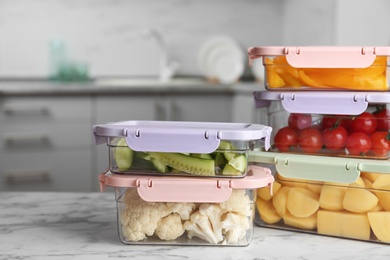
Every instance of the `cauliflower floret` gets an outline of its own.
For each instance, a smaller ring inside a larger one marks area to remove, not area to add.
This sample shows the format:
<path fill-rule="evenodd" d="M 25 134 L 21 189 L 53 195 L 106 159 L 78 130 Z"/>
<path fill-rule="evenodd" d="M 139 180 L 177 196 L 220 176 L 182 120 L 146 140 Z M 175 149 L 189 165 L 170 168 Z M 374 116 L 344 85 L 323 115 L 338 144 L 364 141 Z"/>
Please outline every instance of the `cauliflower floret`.
<path fill-rule="evenodd" d="M 221 221 L 222 215 L 226 212 L 217 204 L 209 203 L 205 203 L 200 205 L 198 211 L 191 215 L 190 221 L 185 222 L 184 227 L 186 228 L 189 238 L 191 238 L 194 236 L 198 237 L 209 242 L 209 243 L 216 244 L 223 241 L 222 229 L 222 225 Z"/>
<path fill-rule="evenodd" d="M 120 217 L 121 222 L 122 226 L 122 233 L 125 238 L 129 241 L 138 241 L 143 239 L 147 236 L 152 236 L 157 228 L 157 225 L 160 219 L 168 215 L 172 212 L 166 204 L 167 203 L 162 203 L 146 202 L 140 198 L 136 190 L 137 189 L 128 189 L 125 194 L 124 200 L 125 204 Z"/>
<path fill-rule="evenodd" d="M 184 227 L 182 223 L 182 219 L 178 213 L 173 213 L 163 218 L 158 222 L 157 227 L 155 231 L 155 234 L 162 240 L 174 240 L 182 235 L 185 231 Z"/>
<path fill-rule="evenodd" d="M 216 244 L 220 242 L 221 241 L 216 235 L 214 232 L 213 228 L 209 219 L 208 216 L 204 215 L 198 211 L 197 211 L 191 215 L 190 220 L 189 220 L 184 223 L 184 227 L 187 232 L 187 234 L 190 239 L 193 237 L 197 237 L 203 240 L 205 240 L 212 244 Z"/>
<path fill-rule="evenodd" d="M 186 220 L 190 219 L 190 215 L 193 213 L 196 208 L 196 204 L 194 203 L 172 203 L 171 202 L 167 203 L 167 205 L 171 210 L 174 213 L 178 213 L 180 216 L 182 220 Z"/>
<path fill-rule="evenodd" d="M 246 190 L 244 190 L 234 189 L 231 194 L 231 195 L 228 200 L 220 204 L 220 207 L 225 210 L 229 212 L 235 212 L 241 214 L 245 216 L 250 216 L 253 214 L 252 205 L 251 207 L 252 202 L 248 195 L 246 194 Z"/>
<path fill-rule="evenodd" d="M 223 235 L 224 233 L 226 240 L 227 245 L 228 244 L 234 244 L 245 243 L 246 241 L 246 234 L 248 229 L 250 228 L 249 221 L 248 217 L 240 214 L 234 213 L 229 213 L 227 214 L 226 214 L 225 218 L 222 222 Z"/>

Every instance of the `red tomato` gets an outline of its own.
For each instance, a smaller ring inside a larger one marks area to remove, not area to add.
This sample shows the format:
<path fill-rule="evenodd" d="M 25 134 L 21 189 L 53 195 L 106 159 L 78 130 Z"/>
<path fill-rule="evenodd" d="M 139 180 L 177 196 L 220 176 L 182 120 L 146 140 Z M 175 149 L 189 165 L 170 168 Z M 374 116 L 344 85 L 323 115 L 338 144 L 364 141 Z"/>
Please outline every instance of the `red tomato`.
<path fill-rule="evenodd" d="M 375 132 L 375 131 L 377 127 L 377 121 L 374 115 L 368 112 L 363 112 L 363 113 L 356 117 L 352 119 L 351 123 L 351 127 L 350 129 L 351 133 L 357 132 L 361 132 L 370 135 Z"/>
<path fill-rule="evenodd" d="M 287 126 L 288 127 L 281 128 L 276 134 L 274 139 L 274 143 L 277 148 L 279 151 L 284 152 L 292 151 L 297 145 L 297 141 L 298 137 L 297 131 L 292 128 Z"/>
<path fill-rule="evenodd" d="M 390 109 L 383 108 L 385 109 L 381 109 L 373 113 L 377 120 L 377 131 L 389 131 L 390 129 Z"/>
<path fill-rule="evenodd" d="M 296 130 L 301 130 L 310 127 L 312 123 L 312 116 L 309 114 L 293 113 L 289 115 L 288 121 L 288 125 L 292 128 Z"/>
<path fill-rule="evenodd" d="M 322 142 L 322 136 L 321 131 L 315 128 L 310 127 L 303 130 L 299 133 L 298 138 L 298 144 L 302 151 L 308 153 L 315 153 L 319 151 L 322 147 L 323 143 Z"/>
<path fill-rule="evenodd" d="M 353 155 L 364 155 L 371 149 L 372 143 L 370 137 L 364 133 L 360 132 L 356 132 L 351 134 L 348 138 L 346 143 L 346 147 L 350 154 Z"/>
<path fill-rule="evenodd" d="M 347 115 L 327 115 L 323 117 L 321 123 L 323 131 L 324 130 L 328 128 L 333 128 L 339 125 L 345 128 L 347 131 L 348 133 L 350 126 L 351 120 L 351 116 Z"/>
<path fill-rule="evenodd" d="M 390 133 L 385 131 L 378 131 L 371 135 L 370 140 L 371 138 L 372 145 L 371 150 L 374 155 L 382 157 L 386 157 L 389 155 L 390 149 Z"/>
<path fill-rule="evenodd" d="M 344 148 L 347 140 L 348 136 L 347 130 L 343 127 L 339 125 L 339 126 L 328 128 L 323 131 L 323 135 L 322 137 L 323 143 L 327 149 L 334 151 L 340 150 Z"/>

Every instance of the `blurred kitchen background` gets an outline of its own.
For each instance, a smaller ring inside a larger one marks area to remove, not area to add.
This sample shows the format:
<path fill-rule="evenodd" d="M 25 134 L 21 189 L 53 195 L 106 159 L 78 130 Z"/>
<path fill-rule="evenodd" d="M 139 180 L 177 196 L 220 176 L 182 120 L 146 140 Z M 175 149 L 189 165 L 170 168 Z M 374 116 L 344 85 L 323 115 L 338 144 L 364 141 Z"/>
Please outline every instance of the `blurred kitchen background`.
<path fill-rule="evenodd" d="M 389 45 L 390 0 L 218 0 L 91 0 L 0 0 L 0 104 L 2 111 L 0 115 L 0 190 L 47 190 L 70 191 L 98 191 L 97 175 L 108 166 L 108 148 L 101 146 L 96 149 L 91 136 L 91 125 L 120 120 L 174 120 L 256 122 L 261 115 L 257 115 L 252 103 L 251 91 L 261 89 L 261 77 L 247 66 L 246 48 L 254 46 L 275 45 Z M 237 43 L 245 60 L 245 68 L 238 78 L 224 86 L 217 83 L 213 92 L 206 90 L 212 88 L 203 68 L 199 65 L 199 55 L 206 42 L 220 36 L 228 37 Z M 175 68 L 168 72 L 168 77 L 192 77 L 200 79 L 188 85 L 193 87 L 181 91 L 179 83 L 166 82 L 156 90 L 149 81 L 148 88 L 140 90 L 144 83 L 128 83 L 129 90 L 122 81 L 121 89 L 115 88 L 114 83 L 100 84 L 85 78 L 93 79 L 127 77 L 156 77 L 160 74 L 161 46 L 165 46 L 169 60 L 175 62 Z M 78 77 L 59 85 L 57 81 L 50 81 L 54 67 L 62 55 L 72 61 Z M 145 31 L 158 33 L 157 37 L 145 35 Z M 161 87 L 168 87 L 165 92 Z"/>
<path fill-rule="evenodd" d="M 172 59 L 176 60 L 180 65 L 177 73 L 185 75 L 200 75 L 196 59 L 198 50 L 207 39 L 219 34 L 224 34 L 233 37 L 245 49 L 250 46 L 271 45 L 387 45 L 389 44 L 390 2 L 385 0 L 330 0 L 326 1 L 294 0 L 225 0 L 201 1 L 189 0 L 117 0 L 113 1 L 105 0 L 0 0 L 0 77 L 46 77 L 49 70 L 49 42 L 58 39 L 64 40 L 71 56 L 88 63 L 91 77 L 102 76 L 150 75 L 157 72 L 158 50 L 155 42 L 139 37 L 142 31 L 149 28 L 155 29 L 162 33 Z"/>

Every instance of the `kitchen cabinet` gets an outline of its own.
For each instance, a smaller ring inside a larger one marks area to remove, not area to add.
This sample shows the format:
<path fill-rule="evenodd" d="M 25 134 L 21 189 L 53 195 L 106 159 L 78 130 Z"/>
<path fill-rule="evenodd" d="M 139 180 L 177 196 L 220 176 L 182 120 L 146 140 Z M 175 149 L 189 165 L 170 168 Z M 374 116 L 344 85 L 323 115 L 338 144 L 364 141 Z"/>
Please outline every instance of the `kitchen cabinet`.
<path fill-rule="evenodd" d="M 91 126 L 91 99 L 87 97 L 68 97 L 52 96 L 48 98 L 43 96 L 39 97 L 10 97 L 2 96 L 0 102 L 0 190 L 5 190 L 78 191 L 91 190 L 92 151 L 91 153 L 92 142 L 90 130 Z"/>
<path fill-rule="evenodd" d="M 17 82 L 13 84 L 0 82 L 0 191 L 99 191 L 98 174 L 107 168 L 109 162 L 108 149 L 106 145 L 95 146 L 92 136 L 92 125 L 125 120 L 155 120 L 219 122 L 245 122 L 252 123 L 254 109 L 249 103 L 253 102 L 251 91 L 238 92 L 234 89 L 228 88 L 221 88 L 211 89 L 203 87 L 187 89 L 164 87 L 157 90 L 153 88 L 138 89 L 126 88 L 114 89 L 83 85 L 55 85 L 49 82 Z"/>

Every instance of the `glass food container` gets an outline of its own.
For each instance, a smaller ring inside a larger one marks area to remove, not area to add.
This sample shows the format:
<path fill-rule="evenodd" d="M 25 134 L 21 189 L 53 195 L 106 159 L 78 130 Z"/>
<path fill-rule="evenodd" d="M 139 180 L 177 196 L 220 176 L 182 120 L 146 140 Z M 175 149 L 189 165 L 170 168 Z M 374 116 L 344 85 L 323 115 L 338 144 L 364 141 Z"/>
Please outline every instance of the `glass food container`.
<path fill-rule="evenodd" d="M 266 89 L 271 90 L 348 90 L 371 91 L 389 91 L 388 59 L 390 52 L 390 47 L 373 47 L 369 46 L 365 47 L 331 46 L 263 46 L 261 47 L 252 47 L 248 49 L 249 59 L 252 60 L 259 58 L 263 58 L 265 85 Z"/>
<path fill-rule="evenodd" d="M 255 224 L 259 226 L 324 235 L 384 243 L 390 243 L 390 160 L 363 160 L 351 158 L 345 158 L 273 153 L 273 152 L 259 152 L 251 153 L 251 160 L 264 167 L 269 167 L 276 178 L 270 194 L 270 187 L 259 188 L 257 194 Z"/>
<path fill-rule="evenodd" d="M 256 188 L 272 185 L 274 178 L 269 169 L 258 166 L 251 166 L 247 175 L 242 178 L 194 178 L 169 176 L 165 177 L 138 175 L 130 175 L 114 174 L 110 172 L 102 173 L 99 177 L 102 192 L 108 186 L 115 188 L 115 197 L 117 209 L 117 221 L 119 237 L 123 244 L 155 244 L 178 245 L 207 245 L 230 246 L 247 246 L 251 242 L 253 234 L 253 222 L 255 211 Z"/>
<path fill-rule="evenodd" d="M 261 122 L 272 127 L 271 146 L 270 150 L 274 152 L 304 154 L 372 159 L 388 159 L 390 154 L 390 92 L 339 92 L 313 91 L 307 92 L 259 91 L 254 93 L 255 105 L 259 113 L 266 115 Z"/>
<path fill-rule="evenodd" d="M 125 121 L 93 126 L 96 144 L 107 143 L 109 150 L 109 168 L 112 173 L 133 174 L 142 174 L 184 176 L 220 177 L 243 177 L 247 174 L 248 162 L 248 152 L 258 146 L 263 146 L 268 150 L 270 137 L 272 131 L 271 127 L 255 124 L 230 123 L 184 122 L 162 121 Z"/>

